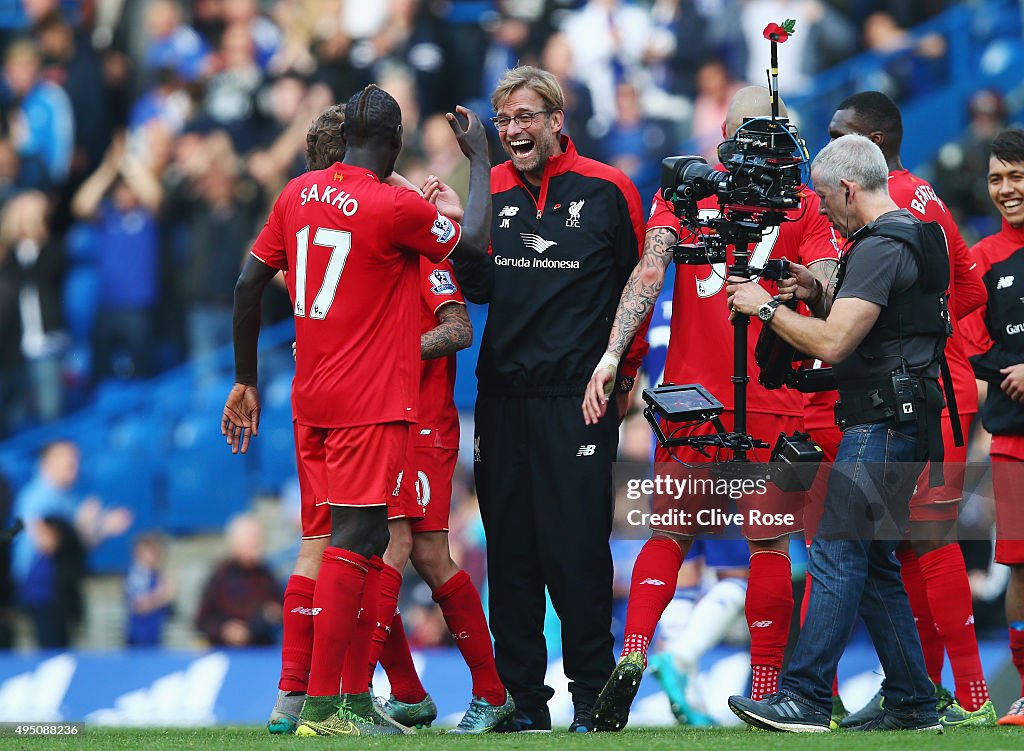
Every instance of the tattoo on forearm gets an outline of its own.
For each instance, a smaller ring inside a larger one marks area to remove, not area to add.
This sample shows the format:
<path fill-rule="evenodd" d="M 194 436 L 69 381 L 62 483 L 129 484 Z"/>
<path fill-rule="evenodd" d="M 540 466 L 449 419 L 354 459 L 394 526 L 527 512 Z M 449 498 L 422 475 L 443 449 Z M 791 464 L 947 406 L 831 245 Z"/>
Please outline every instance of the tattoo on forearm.
<path fill-rule="evenodd" d="M 421 335 L 421 360 L 427 360 L 445 357 L 469 346 L 472 341 L 472 327 L 467 313 L 464 306 L 455 304 L 447 304 L 438 312 L 439 324 L 434 328 Z"/>
<path fill-rule="evenodd" d="M 675 243 L 675 235 L 668 228 L 656 228 L 646 234 L 643 254 L 638 265 L 633 270 L 623 290 L 609 337 L 608 351 L 620 357 L 625 353 L 642 322 L 652 309 L 663 286 L 665 269 L 673 257 L 669 248 Z"/>

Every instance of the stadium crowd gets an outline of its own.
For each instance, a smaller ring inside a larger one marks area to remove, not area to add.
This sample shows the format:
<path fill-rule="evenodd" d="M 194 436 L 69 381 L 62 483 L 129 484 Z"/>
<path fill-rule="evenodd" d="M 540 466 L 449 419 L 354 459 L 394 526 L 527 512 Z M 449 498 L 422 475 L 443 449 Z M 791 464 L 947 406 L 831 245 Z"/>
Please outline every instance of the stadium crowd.
<path fill-rule="evenodd" d="M 511 67 L 534 64 L 554 74 L 565 100 L 538 99 L 541 109 L 513 117 L 516 132 L 527 132 L 542 113 L 564 112 L 564 128 L 576 153 L 622 171 L 645 202 L 658 191 L 660 157 L 681 151 L 713 155 L 733 105 L 764 72 L 763 14 L 802 18 L 795 44 L 781 47 L 788 90 L 801 92 L 813 74 L 864 50 L 886 57 L 886 89 L 897 99 L 939 75 L 943 40 L 906 31 L 944 8 L 945 2 L 698 0 L 573 0 L 422 3 L 411 0 L 369 4 L 342 0 L 217 0 L 78 3 L 32 0 L 4 22 L 4 130 L 0 145 L 0 435 L 58 418 L 86 402 L 103 379 L 144 379 L 187 360 L 206 363 L 233 338 L 232 290 L 258 233 L 289 180 L 306 172 L 307 128 L 330 105 L 359 92 L 387 91 L 400 109 L 405 142 L 394 169 L 441 207 L 449 185 L 465 202 L 472 172 L 446 114 L 462 103 L 479 113 L 498 111 L 511 99 L 489 99 Z M 286 664 L 296 649 L 273 576 L 261 559 L 259 533 L 252 518 L 237 518 L 228 531 L 230 557 L 217 568 L 204 594 L 196 627 L 208 643 L 235 646 L 274 642 L 283 626 Z M 982 92 L 971 103 L 970 130 L 937 157 L 935 183 L 971 240 L 992 231 L 988 152 L 1008 115 L 999 93 Z M 467 732 L 544 723 L 543 688 L 509 667 L 521 660 L 510 631 L 491 657 L 456 639 L 474 675 L 474 698 L 463 724 Z M 784 619 L 761 663 L 753 653 L 754 699 L 775 696 L 793 601 L 785 536 L 751 537 L 751 584 L 771 580 L 788 604 L 759 603 Z M 141 538 L 126 590 L 132 617 L 127 643 L 155 643 L 175 592 L 160 571 L 160 538 Z M 453 558 L 469 568 L 435 582 L 422 575 L 454 634 L 480 604 L 445 604 L 464 581 L 480 583 L 481 540 L 465 546 L 453 539 Z M 64 534 L 93 545 L 99 536 L 120 535 L 130 523 L 118 509 L 98 510 L 84 523 L 69 496 L 61 499 L 62 526 L 51 521 L 45 551 L 59 551 Z M 628 701 L 602 693 L 606 724 L 594 712 L 603 680 L 577 683 L 575 729 L 620 729 L 628 715 Z M 24 602 L 43 644 L 66 645 L 78 613 L 65 614 L 56 588 L 53 601 Z M 367 593 L 375 570 L 383 593 L 389 565 L 401 572 L 407 559 L 373 544 L 359 555 Z M 301 724 L 291 693 L 305 697 L 305 683 L 282 675 L 281 695 L 271 719 L 279 730 Z M 430 607 L 405 624 L 413 647 L 442 641 L 446 628 Z M 626 615 L 624 659 L 638 653 L 641 674 L 660 609 L 637 629 Z M 269 285 L 261 312 L 265 324 L 291 318 L 296 291 Z M 974 725 L 988 696 L 982 677 L 955 696 L 962 720 Z M 509 120 L 478 135 L 490 141 L 490 162 L 511 161 L 528 176 L 508 144 Z M 552 592 L 562 618 L 567 656 L 579 648 L 570 618 L 580 602 Z M 481 491 L 489 554 L 505 523 L 494 521 L 494 486 Z M 338 728 L 323 705 L 301 713 L 310 732 L 333 734 Z M 359 550 L 336 519 L 322 531 L 334 549 Z M 466 279 L 469 272 L 457 262 L 457 277 L 472 302 L 495 302 Z M 457 485 L 451 515 L 474 520 L 474 507 Z M 670 542 L 660 548 L 673 578 L 686 552 Z M 427 697 L 387 703 L 403 723 Z M 311 656 L 346 654 L 313 641 Z M 353 619 L 354 644 L 374 627 Z M 675 702 L 681 722 L 700 714 Z M 494 586 L 500 603 L 509 581 L 505 574 Z M 302 548 L 284 603 L 301 572 Z M 747 599 L 749 624 L 763 623 Z M 344 673 L 362 676 L 364 657 Z M 314 679 L 319 688 L 334 681 L 333 673 Z M 557 589 L 549 571 L 534 577 Z M 58 617 L 65 630 L 44 635 Z M 638 258 L 644 242 L 634 237 L 631 250 Z M 795 255 L 807 267 L 822 259 Z"/>

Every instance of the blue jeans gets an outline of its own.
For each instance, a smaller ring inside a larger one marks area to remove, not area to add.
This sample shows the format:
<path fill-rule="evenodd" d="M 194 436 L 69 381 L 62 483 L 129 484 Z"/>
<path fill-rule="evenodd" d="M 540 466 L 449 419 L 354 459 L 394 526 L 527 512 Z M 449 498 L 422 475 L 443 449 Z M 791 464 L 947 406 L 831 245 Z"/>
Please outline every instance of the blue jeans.
<path fill-rule="evenodd" d="M 829 715 L 831 711 L 831 689 L 839 658 L 845 649 L 858 611 L 867 627 L 885 673 L 883 688 L 886 709 L 896 714 L 936 718 L 934 688 L 926 671 L 920 642 L 894 551 L 909 518 L 909 503 L 921 465 L 913 464 L 916 442 L 916 426 L 886 422 L 855 426 L 844 432 L 830 480 L 819 532 L 809 550 L 808 574 L 813 578 L 807 616 L 791 659 L 781 681 L 780 691 Z"/>

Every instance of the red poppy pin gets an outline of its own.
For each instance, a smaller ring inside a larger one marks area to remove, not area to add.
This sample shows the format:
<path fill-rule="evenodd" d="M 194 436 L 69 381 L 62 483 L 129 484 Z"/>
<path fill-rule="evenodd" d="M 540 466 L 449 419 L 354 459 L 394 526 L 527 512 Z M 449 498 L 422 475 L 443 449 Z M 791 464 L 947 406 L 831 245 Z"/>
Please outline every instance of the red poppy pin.
<path fill-rule="evenodd" d="M 763 32 L 764 38 L 770 41 L 776 42 L 780 44 L 786 42 L 790 35 L 795 33 L 795 19 L 787 19 L 781 24 L 772 23 L 767 25 Z"/>

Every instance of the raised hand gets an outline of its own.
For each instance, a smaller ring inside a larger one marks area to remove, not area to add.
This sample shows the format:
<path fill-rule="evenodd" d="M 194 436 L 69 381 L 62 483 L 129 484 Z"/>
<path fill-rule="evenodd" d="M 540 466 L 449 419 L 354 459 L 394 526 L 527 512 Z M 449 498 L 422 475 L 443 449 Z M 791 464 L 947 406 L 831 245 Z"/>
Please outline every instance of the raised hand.
<path fill-rule="evenodd" d="M 456 107 L 456 113 L 466 119 L 467 124 L 465 129 L 462 125 L 462 120 L 454 113 L 445 113 L 447 118 L 464 155 L 471 160 L 478 159 L 488 159 L 488 154 L 486 134 L 483 124 L 476 113 L 460 105 Z"/>

